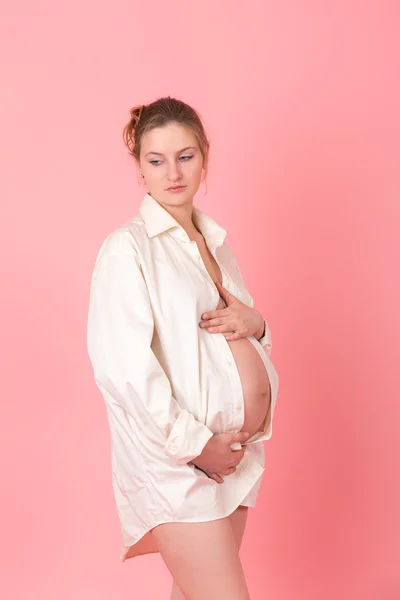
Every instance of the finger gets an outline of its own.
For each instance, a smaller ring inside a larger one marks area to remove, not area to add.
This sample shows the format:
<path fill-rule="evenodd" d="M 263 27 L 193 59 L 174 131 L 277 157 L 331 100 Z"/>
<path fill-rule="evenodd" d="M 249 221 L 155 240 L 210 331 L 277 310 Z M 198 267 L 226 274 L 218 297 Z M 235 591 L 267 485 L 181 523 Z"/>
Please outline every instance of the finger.
<path fill-rule="evenodd" d="M 232 341 L 230 340 L 236 337 L 236 336 L 235 332 L 231 331 L 229 332 L 222 332 L 222 334 L 226 339 L 228 341 Z M 238 339 L 245 336 L 240 335 L 236 338 Z"/>
<path fill-rule="evenodd" d="M 244 333 L 239 331 L 235 331 L 226 335 L 224 334 L 227 341 L 232 341 L 237 340 L 248 336 Z"/>
<path fill-rule="evenodd" d="M 237 299 L 233 294 L 232 294 L 224 287 L 217 280 L 216 282 L 217 288 L 220 294 L 227 303 L 229 303 Z"/>
<path fill-rule="evenodd" d="M 215 318 L 219 318 L 225 316 L 229 314 L 229 310 L 226 306 L 225 308 L 212 311 L 206 312 L 201 315 L 201 319 L 203 320 L 207 320 Z"/>
<path fill-rule="evenodd" d="M 235 450 L 233 454 L 231 466 L 237 466 L 242 460 L 244 456 L 245 452 L 245 448 L 243 447 L 239 450 Z"/>
<path fill-rule="evenodd" d="M 236 470 L 236 466 L 234 466 L 226 469 L 222 470 L 218 473 L 220 476 L 223 475 L 227 476 L 235 472 Z"/>
<path fill-rule="evenodd" d="M 223 483 L 224 480 L 223 479 L 219 474 L 215 473 L 208 473 L 209 477 L 218 483 Z"/>
<path fill-rule="evenodd" d="M 251 435 L 247 432 L 240 431 L 235 433 L 230 434 L 231 438 L 229 444 L 231 444 L 237 442 L 242 443 L 247 441 L 250 436 Z"/>
<path fill-rule="evenodd" d="M 225 316 L 202 321 L 200 321 L 199 326 L 203 329 L 208 329 L 212 327 L 223 327 L 227 330 L 233 331 L 238 326 L 230 319 L 228 322 L 229 315 L 225 315 Z"/>
<path fill-rule="evenodd" d="M 237 462 L 235 462 L 235 466 L 236 468 L 239 464 L 243 459 L 245 454 L 245 453 L 244 451 L 241 455 L 242 456 L 237 457 Z"/>
<path fill-rule="evenodd" d="M 239 338 L 245 336 L 239 332 L 234 330 L 234 324 L 230 323 L 228 323 L 223 325 L 217 326 L 203 327 L 203 329 L 205 329 L 210 333 L 219 333 L 226 334 L 231 336 L 234 335 L 238 335 Z"/>
<path fill-rule="evenodd" d="M 200 321 L 200 325 L 202 328 L 206 327 L 215 326 L 223 324 L 225 319 L 223 315 L 215 315 L 215 316 L 204 319 Z"/>

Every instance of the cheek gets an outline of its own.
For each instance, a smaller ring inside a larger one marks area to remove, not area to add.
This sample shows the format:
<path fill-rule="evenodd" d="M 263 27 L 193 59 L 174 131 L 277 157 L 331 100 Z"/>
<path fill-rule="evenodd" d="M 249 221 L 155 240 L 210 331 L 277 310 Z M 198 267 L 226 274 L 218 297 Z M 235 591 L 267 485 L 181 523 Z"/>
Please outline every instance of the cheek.
<path fill-rule="evenodd" d="M 186 174 L 190 176 L 193 180 L 200 181 L 200 180 L 202 173 L 202 163 L 197 162 L 192 164 L 188 163 L 187 162 L 186 168 L 187 166 L 186 173 Z"/>
<path fill-rule="evenodd" d="M 161 165 L 160 167 L 155 168 L 147 169 L 143 172 L 145 176 L 146 183 L 150 186 L 155 186 L 165 179 L 165 173 L 163 173 L 164 170 Z"/>

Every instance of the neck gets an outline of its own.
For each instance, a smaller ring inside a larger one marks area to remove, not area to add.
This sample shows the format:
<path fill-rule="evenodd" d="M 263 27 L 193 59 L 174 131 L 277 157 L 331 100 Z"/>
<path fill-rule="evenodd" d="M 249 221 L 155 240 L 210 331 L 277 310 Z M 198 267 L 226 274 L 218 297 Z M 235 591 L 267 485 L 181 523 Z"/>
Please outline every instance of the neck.
<path fill-rule="evenodd" d="M 193 220 L 193 199 L 192 199 L 184 204 L 179 206 L 172 206 L 164 203 L 160 203 L 172 216 L 181 226 L 185 231 L 191 240 L 197 240 L 202 235 L 200 231 L 195 224 Z"/>

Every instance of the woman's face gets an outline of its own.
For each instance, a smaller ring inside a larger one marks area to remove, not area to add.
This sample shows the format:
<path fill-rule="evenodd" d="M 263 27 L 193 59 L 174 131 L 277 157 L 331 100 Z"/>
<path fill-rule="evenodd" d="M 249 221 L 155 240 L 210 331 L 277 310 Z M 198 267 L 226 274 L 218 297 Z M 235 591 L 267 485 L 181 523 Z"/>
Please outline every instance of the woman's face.
<path fill-rule="evenodd" d="M 177 205 L 192 203 L 194 195 L 200 186 L 203 166 L 203 158 L 195 136 L 190 128 L 175 123 L 171 123 L 166 126 L 155 128 L 143 135 L 141 142 L 140 168 L 149 192 L 153 198 L 164 204 Z M 182 186 L 182 190 L 174 192 L 168 188 Z"/>

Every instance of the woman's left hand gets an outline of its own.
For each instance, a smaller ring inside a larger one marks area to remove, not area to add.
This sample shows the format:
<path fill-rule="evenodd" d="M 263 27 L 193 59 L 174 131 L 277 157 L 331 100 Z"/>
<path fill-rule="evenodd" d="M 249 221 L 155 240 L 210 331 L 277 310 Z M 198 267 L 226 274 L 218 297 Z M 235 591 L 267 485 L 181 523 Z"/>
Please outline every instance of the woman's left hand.
<path fill-rule="evenodd" d="M 211 333 L 222 333 L 228 342 L 253 335 L 258 341 L 261 337 L 264 330 L 264 320 L 261 314 L 255 309 L 250 307 L 243 303 L 220 284 L 215 282 L 221 297 L 223 298 L 226 304 L 225 308 L 204 313 L 200 316 L 203 320 L 198 325 Z"/>

